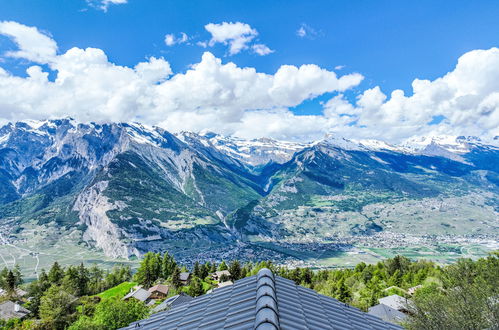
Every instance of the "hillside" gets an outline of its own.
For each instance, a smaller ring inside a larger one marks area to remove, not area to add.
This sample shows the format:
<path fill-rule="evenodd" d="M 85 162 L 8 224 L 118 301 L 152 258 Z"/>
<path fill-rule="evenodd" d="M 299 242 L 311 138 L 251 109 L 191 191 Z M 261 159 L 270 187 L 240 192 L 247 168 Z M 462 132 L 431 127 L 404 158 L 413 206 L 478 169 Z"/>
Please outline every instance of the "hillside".
<path fill-rule="evenodd" d="M 391 249 L 430 247 L 429 255 L 452 259 L 455 245 L 469 246 L 468 251 L 458 251 L 454 256 L 482 254 L 498 241 L 499 151 L 497 140 L 486 142 L 470 137 L 431 137 L 407 142 L 399 146 L 372 140 L 356 141 L 330 136 L 312 143 L 296 143 L 262 139 L 248 141 L 209 133 L 199 134 L 185 132 L 174 135 L 162 129 L 133 123 L 84 124 L 64 119 L 47 121 L 10 123 L 0 129 L 0 231 L 3 242 L 0 253 L 7 265 L 23 257 L 25 267 L 35 272 L 33 257 L 45 264 L 64 253 L 62 247 L 85 260 L 112 262 L 117 258 L 139 257 L 143 252 L 168 250 L 185 256 L 201 254 L 208 258 L 232 257 L 265 259 L 279 254 L 278 260 L 341 264 L 344 254 L 354 253 L 356 260 L 375 259 L 382 253 L 371 248 L 384 247 L 389 256 Z M 309 245 L 305 255 L 301 244 Z"/>

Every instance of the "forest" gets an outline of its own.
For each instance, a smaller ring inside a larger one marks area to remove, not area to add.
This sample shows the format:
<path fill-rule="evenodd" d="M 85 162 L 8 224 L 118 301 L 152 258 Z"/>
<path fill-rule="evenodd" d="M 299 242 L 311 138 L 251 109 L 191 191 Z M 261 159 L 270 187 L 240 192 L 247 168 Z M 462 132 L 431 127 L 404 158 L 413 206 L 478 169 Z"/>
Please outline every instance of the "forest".
<path fill-rule="evenodd" d="M 407 309 L 408 316 L 401 325 L 407 329 L 497 329 L 499 322 L 499 252 L 494 252 L 487 257 L 476 260 L 462 259 L 451 265 L 441 266 L 426 260 L 411 260 L 400 255 L 374 264 L 359 263 L 353 269 L 329 269 L 293 268 L 276 265 L 269 261 L 250 263 L 242 263 L 237 260 L 218 263 L 206 262 L 196 262 L 191 270 L 177 263 L 171 254 L 146 253 L 135 272 L 128 266 L 118 265 L 108 272 L 94 265 L 88 266 L 83 265 L 62 267 L 56 261 L 48 271 L 42 270 L 38 280 L 25 284 L 18 267 L 11 269 L 4 268 L 0 273 L 0 286 L 2 290 L 0 304 L 6 301 L 16 301 L 30 313 L 22 319 L 13 318 L 1 321 L 0 329 L 117 329 L 149 316 L 154 308 L 163 300 L 182 292 L 193 297 L 201 295 L 216 287 L 219 282 L 232 281 L 254 275 L 263 267 L 271 268 L 275 274 L 292 280 L 296 283 L 366 311 L 378 303 L 378 299 L 394 294 L 411 299 Z M 169 287 L 168 295 L 150 305 L 134 299 L 121 299 L 134 287 L 140 286 L 148 288 L 156 284 L 163 284 Z M 223 274 L 216 282 L 210 274 L 227 269 L 229 275 Z M 181 273 L 191 273 L 189 284 L 181 282 Z"/>

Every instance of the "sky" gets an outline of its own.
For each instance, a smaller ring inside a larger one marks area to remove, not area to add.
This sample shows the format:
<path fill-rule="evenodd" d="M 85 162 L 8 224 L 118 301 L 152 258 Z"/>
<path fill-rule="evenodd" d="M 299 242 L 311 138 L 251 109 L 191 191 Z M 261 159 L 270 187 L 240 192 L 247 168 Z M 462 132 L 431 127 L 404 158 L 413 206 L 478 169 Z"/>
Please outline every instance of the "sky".
<path fill-rule="evenodd" d="M 83 122 L 137 121 L 149 125 L 156 125 L 172 131 L 209 131 L 248 138 L 267 137 L 288 140 L 315 140 L 327 133 L 355 139 L 378 139 L 396 143 L 415 136 L 440 135 L 474 135 L 489 139 L 499 135 L 499 48 L 499 1 L 362 1 L 358 0 L 328 1 L 243 1 L 91 0 L 0 0 L 0 124 L 11 121 L 71 117 Z"/>

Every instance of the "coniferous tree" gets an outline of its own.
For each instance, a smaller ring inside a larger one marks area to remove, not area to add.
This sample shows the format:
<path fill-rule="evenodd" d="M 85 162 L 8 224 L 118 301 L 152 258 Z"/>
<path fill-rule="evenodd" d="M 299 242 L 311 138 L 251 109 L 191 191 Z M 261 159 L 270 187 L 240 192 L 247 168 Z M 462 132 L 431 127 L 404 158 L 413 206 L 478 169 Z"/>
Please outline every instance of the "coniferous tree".
<path fill-rule="evenodd" d="M 209 274 L 209 269 L 212 267 L 209 264 L 209 263 L 205 264 L 200 265 L 200 276 L 199 276 L 202 280 L 206 278 Z"/>
<path fill-rule="evenodd" d="M 197 277 L 194 276 L 191 280 L 190 283 L 189 287 L 188 292 L 189 295 L 195 297 L 204 294 L 204 291 L 203 286 L 201 280 Z"/>
<path fill-rule="evenodd" d="M 49 271 L 48 275 L 49 281 L 53 284 L 59 285 L 65 274 L 64 270 L 60 267 L 59 263 L 56 260 L 53 265 Z"/>
<path fill-rule="evenodd" d="M 60 288 L 60 287 L 53 285 L 45 292 L 41 299 L 39 311 L 40 318 L 46 327 L 52 329 L 64 329 L 73 321 L 73 314 L 75 311 L 75 307 L 76 299 L 70 294 Z"/>
<path fill-rule="evenodd" d="M 218 267 L 218 269 L 219 271 L 228 270 L 228 268 L 225 262 L 226 261 L 222 261 Z"/>
<path fill-rule="evenodd" d="M 78 296 L 82 296 L 87 294 L 88 292 L 89 276 L 88 271 L 85 267 L 83 263 L 82 262 L 78 268 L 77 280 L 76 284 L 76 295 Z"/>
<path fill-rule="evenodd" d="M 241 278 L 241 268 L 240 264 L 238 260 L 235 260 L 230 263 L 229 270 L 230 276 L 233 281 L 237 280 Z"/>
<path fill-rule="evenodd" d="M 0 273 L 0 287 L 5 289 L 6 287 L 6 282 L 7 276 L 9 272 L 9 269 L 6 267 L 4 267 Z"/>
<path fill-rule="evenodd" d="M 194 265 L 193 271 L 193 275 L 197 277 L 201 277 L 200 274 L 200 266 L 198 261 L 196 261 Z"/>
<path fill-rule="evenodd" d="M 182 284 L 180 280 L 180 269 L 177 267 L 175 267 L 171 276 L 171 282 L 173 286 L 173 287 L 177 289 L 181 287 Z"/>
<path fill-rule="evenodd" d="M 161 259 L 159 254 L 155 254 L 151 252 L 149 252 L 144 255 L 144 259 L 141 262 L 138 270 L 135 276 L 136 280 L 142 285 L 146 287 L 152 286 L 155 281 L 159 278 L 161 269 Z"/>
<path fill-rule="evenodd" d="M 10 269 L 7 274 L 6 281 L 6 290 L 9 292 L 13 292 L 16 288 L 16 279 L 14 274 Z"/>
<path fill-rule="evenodd" d="M 24 282 L 20 267 L 17 263 L 14 267 L 13 272 L 15 278 L 16 286 L 16 287 L 20 285 Z"/>

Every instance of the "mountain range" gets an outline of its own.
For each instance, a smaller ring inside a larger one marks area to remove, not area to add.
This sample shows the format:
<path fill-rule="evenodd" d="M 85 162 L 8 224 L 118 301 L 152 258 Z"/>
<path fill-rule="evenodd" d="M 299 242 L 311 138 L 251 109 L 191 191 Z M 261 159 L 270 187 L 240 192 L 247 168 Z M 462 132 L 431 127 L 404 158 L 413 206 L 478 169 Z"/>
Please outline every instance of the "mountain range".
<path fill-rule="evenodd" d="M 496 238 L 499 233 L 499 140 L 483 141 L 479 137 L 459 136 L 439 136 L 416 138 L 397 145 L 375 140 L 351 140 L 332 135 L 311 143 L 284 142 L 266 138 L 250 140 L 224 136 L 209 132 L 172 134 L 160 128 L 133 123 L 79 123 L 71 119 L 12 122 L 0 128 L 0 231 L 3 238 L 13 244 L 28 227 L 35 225 L 39 228 L 61 228 L 78 236 L 78 243 L 114 258 L 127 258 L 151 251 L 237 245 L 242 242 L 288 242 L 293 243 L 333 241 L 339 237 L 362 237 L 385 232 L 409 235 L 491 235 Z"/>

